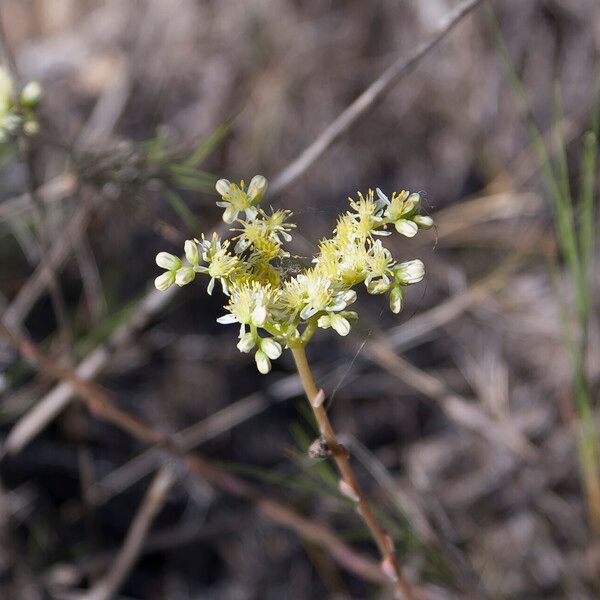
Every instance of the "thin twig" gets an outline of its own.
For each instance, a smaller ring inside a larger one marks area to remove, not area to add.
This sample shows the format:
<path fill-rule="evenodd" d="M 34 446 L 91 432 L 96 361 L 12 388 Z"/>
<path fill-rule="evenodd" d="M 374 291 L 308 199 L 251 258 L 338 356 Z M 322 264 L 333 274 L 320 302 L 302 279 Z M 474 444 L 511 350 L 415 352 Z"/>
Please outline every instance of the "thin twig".
<path fill-rule="evenodd" d="M 170 466 L 165 466 L 158 471 L 149 487 L 129 529 L 123 545 L 106 575 L 95 584 L 90 591 L 80 596 L 80 600 L 110 600 L 119 589 L 138 559 L 151 526 L 155 518 L 162 508 L 168 497 L 169 492 L 175 481 L 175 474 Z"/>

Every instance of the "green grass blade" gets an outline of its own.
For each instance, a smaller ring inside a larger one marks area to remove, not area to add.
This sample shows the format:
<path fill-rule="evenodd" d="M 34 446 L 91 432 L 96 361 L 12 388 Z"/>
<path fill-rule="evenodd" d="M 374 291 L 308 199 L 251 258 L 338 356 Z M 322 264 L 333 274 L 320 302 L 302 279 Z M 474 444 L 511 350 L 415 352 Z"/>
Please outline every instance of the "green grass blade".
<path fill-rule="evenodd" d="M 594 251 L 596 229 L 595 224 L 596 213 L 595 209 L 594 192 L 596 177 L 598 146 L 596 134 L 591 131 L 585 135 L 581 169 L 580 228 L 580 251 L 586 296 L 585 323 L 581 323 L 586 329 L 591 306 L 591 298 L 593 289 Z"/>
<path fill-rule="evenodd" d="M 165 191 L 167 198 L 171 206 L 176 213 L 189 230 L 196 235 L 200 232 L 202 228 L 200 223 L 179 194 L 172 190 L 167 188 Z"/>
<path fill-rule="evenodd" d="M 230 132 L 234 119 L 230 119 L 218 127 L 207 139 L 203 141 L 196 147 L 194 151 L 183 163 L 190 167 L 196 168 L 202 164 L 206 159 L 223 141 Z"/>

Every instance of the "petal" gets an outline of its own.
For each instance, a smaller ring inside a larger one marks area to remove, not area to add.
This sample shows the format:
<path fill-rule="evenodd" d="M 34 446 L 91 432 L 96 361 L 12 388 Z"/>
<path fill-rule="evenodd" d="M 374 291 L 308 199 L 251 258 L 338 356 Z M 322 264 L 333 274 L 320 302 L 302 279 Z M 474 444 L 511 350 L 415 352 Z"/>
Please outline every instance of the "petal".
<path fill-rule="evenodd" d="M 378 198 L 386 204 L 390 204 L 389 198 L 384 194 L 380 188 L 376 188 L 376 191 Z"/>
<path fill-rule="evenodd" d="M 355 302 L 357 298 L 357 293 L 353 290 L 348 290 L 348 291 L 344 293 L 343 298 L 346 304 L 347 305 L 351 304 Z"/>
<path fill-rule="evenodd" d="M 265 193 L 268 186 L 268 181 L 264 176 L 260 175 L 256 175 L 251 180 L 248 188 L 248 192 L 247 196 L 253 203 L 257 203 L 261 200 Z"/>
<path fill-rule="evenodd" d="M 406 200 L 403 207 L 402 214 L 408 214 L 415 211 L 419 208 L 421 199 L 420 194 L 416 193 L 411 193 Z"/>
<path fill-rule="evenodd" d="M 225 223 L 230 224 L 234 222 L 237 217 L 239 213 L 239 211 L 230 206 L 224 211 L 222 219 Z"/>
<path fill-rule="evenodd" d="M 300 314 L 300 318 L 303 319 L 308 319 L 318 312 L 316 308 L 315 309 L 311 304 L 307 305 L 301 310 Z"/>
<path fill-rule="evenodd" d="M 246 238 L 240 238 L 237 242 L 234 248 L 235 253 L 239 254 L 246 250 L 249 246 L 250 245 L 250 241 Z"/>
<path fill-rule="evenodd" d="M 212 295 L 215 283 L 215 278 L 211 278 L 208 284 L 207 289 L 207 293 L 210 295 Z"/>
<path fill-rule="evenodd" d="M 420 259 L 416 259 L 414 260 L 400 263 L 395 269 L 396 276 L 400 283 L 406 285 L 417 283 L 423 279 L 425 272 L 424 264 Z"/>
<path fill-rule="evenodd" d="M 332 303 L 327 306 L 327 310 L 332 312 L 336 312 L 342 310 L 346 307 L 346 303 L 343 299 L 339 298 L 336 298 Z"/>
<path fill-rule="evenodd" d="M 368 293 L 376 295 L 377 294 L 382 294 L 386 292 L 389 288 L 389 283 L 387 283 L 382 279 L 375 280 L 371 280 L 367 286 Z"/>
<path fill-rule="evenodd" d="M 231 184 L 229 180 L 225 179 L 220 179 L 216 182 L 215 187 L 216 191 L 222 196 L 224 196 L 228 194 L 229 193 Z"/>
<path fill-rule="evenodd" d="M 412 221 L 404 219 L 400 219 L 395 223 L 395 227 L 398 232 L 403 235 L 410 238 L 416 235 L 418 228 L 416 224 Z"/>
<path fill-rule="evenodd" d="M 237 317 L 233 314 L 232 313 L 228 313 L 228 314 L 222 316 L 216 319 L 218 323 L 223 324 L 232 324 L 238 322 L 238 321 Z"/>
<path fill-rule="evenodd" d="M 258 210 L 253 207 L 249 207 L 245 209 L 245 213 L 248 220 L 251 221 L 255 220 L 258 214 Z"/>
<path fill-rule="evenodd" d="M 260 350 L 255 353 L 255 361 L 259 372 L 263 374 L 267 374 L 271 369 L 271 364 L 269 359 L 267 355 L 262 351 Z"/>
<path fill-rule="evenodd" d="M 403 302 L 403 290 L 398 286 L 393 288 L 390 294 L 389 304 L 391 310 L 394 314 L 398 314 L 402 310 Z"/>
<path fill-rule="evenodd" d="M 432 227 L 434 223 L 433 218 L 432 218 L 428 216 L 418 215 L 414 217 L 414 221 L 420 229 L 428 229 Z"/>
<path fill-rule="evenodd" d="M 219 280 L 221 284 L 223 293 L 227 296 L 229 296 L 230 295 L 229 290 L 228 280 L 222 277 L 218 279 Z"/>
<path fill-rule="evenodd" d="M 280 344 L 271 338 L 266 338 L 260 341 L 260 346 L 261 350 L 271 359 L 276 359 L 280 356 L 282 352 L 282 348 Z"/>
<path fill-rule="evenodd" d="M 331 326 L 339 335 L 344 336 L 348 335 L 351 329 L 349 321 L 343 317 L 339 315 L 331 315 Z"/>

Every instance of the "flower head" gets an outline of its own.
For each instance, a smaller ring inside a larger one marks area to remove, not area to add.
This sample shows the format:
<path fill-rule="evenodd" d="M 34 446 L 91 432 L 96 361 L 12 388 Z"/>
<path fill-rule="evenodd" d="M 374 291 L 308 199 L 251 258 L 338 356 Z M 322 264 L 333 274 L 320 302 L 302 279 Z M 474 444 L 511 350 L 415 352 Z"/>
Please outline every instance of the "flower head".
<path fill-rule="evenodd" d="M 230 312 L 217 320 L 221 324 L 239 323 L 243 326 L 259 327 L 263 327 L 276 301 L 277 293 L 272 289 L 270 285 L 266 285 L 253 281 L 232 288 L 231 295 L 228 303 L 225 308 Z"/>
<path fill-rule="evenodd" d="M 394 275 L 393 269 L 395 261 L 390 251 L 382 245 L 381 241 L 377 240 L 369 249 L 367 259 L 367 270 L 368 274 L 365 281 L 369 293 L 377 294 L 386 292 L 389 288 Z"/>
<path fill-rule="evenodd" d="M 15 94 L 15 86 L 11 76 L 7 69 L 0 67 L 0 141 L 7 141 L 9 137 L 22 132 L 28 135 L 34 135 L 39 129 L 34 110 L 42 99 L 43 93 L 41 85 L 37 82 L 28 82 L 23 88 L 20 94 Z"/>
<path fill-rule="evenodd" d="M 360 192 L 358 193 L 359 199 L 356 201 L 350 199 L 350 206 L 354 212 L 349 214 L 354 221 L 356 226 L 356 233 L 361 238 L 366 238 L 372 235 L 389 235 L 390 232 L 385 231 L 376 231 L 384 224 L 383 217 L 383 212 L 378 204 L 374 199 L 374 193 L 370 189 L 365 198 Z"/>
<path fill-rule="evenodd" d="M 218 234 L 214 233 L 210 239 L 206 239 L 203 234 L 201 240 L 188 241 L 184 247 L 188 260 L 192 265 L 195 272 L 209 274 L 210 280 L 207 289 L 210 296 L 212 294 L 216 280 L 220 281 L 224 293 L 228 296 L 230 279 L 241 266 L 239 258 L 229 252 L 229 247 L 230 243 L 228 240 L 222 241 Z M 198 265 L 200 257 L 208 266 Z M 199 247 L 194 247 L 196 242 Z"/>
<path fill-rule="evenodd" d="M 431 217 L 419 215 L 418 211 L 420 207 L 420 194 L 416 193 L 410 193 L 404 190 L 399 193 L 394 192 L 390 200 L 378 187 L 376 191 L 378 196 L 380 205 L 384 207 L 384 216 L 388 218 L 394 225 L 398 233 L 407 237 L 413 237 L 417 232 L 419 228 L 426 229 L 430 228 L 433 224 Z"/>
<path fill-rule="evenodd" d="M 244 212 L 247 219 L 251 220 L 256 218 L 257 210 L 255 206 L 261 201 L 266 191 L 268 183 L 265 177 L 257 174 L 251 181 L 246 190 L 243 179 L 238 186 L 226 179 L 222 179 L 218 180 L 215 187 L 217 191 L 221 196 L 222 200 L 217 202 L 217 206 L 224 208 L 223 221 L 229 224 L 235 221 L 240 213 Z"/>
<path fill-rule="evenodd" d="M 240 328 L 237 346 L 242 353 L 253 352 L 257 368 L 262 374 L 271 371 L 271 361 L 277 359 L 286 347 L 306 344 L 317 328 L 330 329 L 345 337 L 351 330 L 351 320 L 357 318 L 357 314 L 347 309 L 357 298 L 355 287 L 363 282 L 370 294 L 388 293 L 391 312 L 397 313 L 402 309 L 405 287 L 421 280 L 424 275 L 424 264 L 418 259 L 397 263 L 389 249 L 384 246 L 380 236 L 389 235 L 395 230 L 409 237 L 433 224 L 430 217 L 418 215 L 420 196 L 403 191 L 388 198 L 379 188 L 350 201 L 350 210 L 338 217 L 332 237 L 319 241 L 317 256 L 304 262 L 300 257 L 292 257 L 284 248 L 295 226 L 289 222 L 292 212 L 285 210 L 264 210 L 258 206 L 267 188 L 267 180 L 261 176 L 255 176 L 247 189 L 242 181 L 238 186 L 222 178 L 215 185 L 222 199 L 217 204 L 225 209 L 223 218 L 228 224 L 237 220 L 232 244 L 215 233 L 184 242 L 184 260 L 165 252 L 159 253 L 156 263 L 166 271 L 155 280 L 157 289 L 165 290 L 174 284 L 181 286 L 191 282 L 199 274 L 209 276 L 208 293 L 212 293 L 217 280 L 228 299 L 225 309 L 227 313 L 217 320 L 221 324 L 238 323 Z"/>

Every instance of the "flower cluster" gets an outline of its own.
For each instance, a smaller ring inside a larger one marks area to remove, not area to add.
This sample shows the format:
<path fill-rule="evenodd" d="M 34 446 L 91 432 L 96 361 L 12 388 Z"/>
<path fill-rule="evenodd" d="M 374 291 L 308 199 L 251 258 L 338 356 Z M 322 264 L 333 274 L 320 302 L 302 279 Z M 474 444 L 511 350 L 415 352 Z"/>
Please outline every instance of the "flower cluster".
<path fill-rule="evenodd" d="M 316 256 L 306 266 L 297 268 L 291 277 L 286 264 L 295 260 L 284 248 L 295 225 L 289 222 L 292 213 L 286 210 L 266 211 L 258 207 L 267 189 L 267 179 L 256 175 L 246 189 L 243 181 L 238 185 L 221 178 L 215 187 L 222 199 L 216 204 L 224 209 L 223 221 L 237 224 L 229 230 L 234 234 L 231 240 L 224 240 L 215 233 L 209 238 L 186 240 L 184 247 L 185 260 L 165 252 L 157 254 L 156 263 L 166 271 L 154 280 L 158 290 L 166 290 L 173 284 L 183 286 L 194 280 L 198 273 L 209 276 L 208 293 L 212 294 L 216 281 L 228 299 L 225 315 L 217 320 L 223 324 L 240 324 L 238 350 L 246 353 L 253 352 L 258 369 L 262 374 L 271 371 L 271 361 L 279 357 L 285 348 L 306 344 L 317 328 L 331 328 L 342 336 L 347 335 L 357 314 L 347 308 L 357 300 L 356 287 L 363 284 L 369 294 L 389 294 L 390 309 L 396 314 L 402 309 L 405 287 L 423 280 L 425 267 L 419 259 L 398 263 L 380 239 L 394 230 L 408 238 L 433 225 L 432 218 L 419 214 L 420 195 L 405 191 L 395 193 L 389 198 L 379 189 L 350 200 L 349 210 L 339 217 L 332 236 L 320 242 Z"/>
<path fill-rule="evenodd" d="M 35 114 L 35 109 L 42 98 L 43 92 L 41 85 L 37 82 L 33 81 L 26 84 L 18 95 L 15 93 L 13 80 L 7 70 L 0 66 L 0 143 L 5 142 L 12 136 L 16 135 L 21 131 L 29 136 L 38 133 L 39 127 Z"/>

